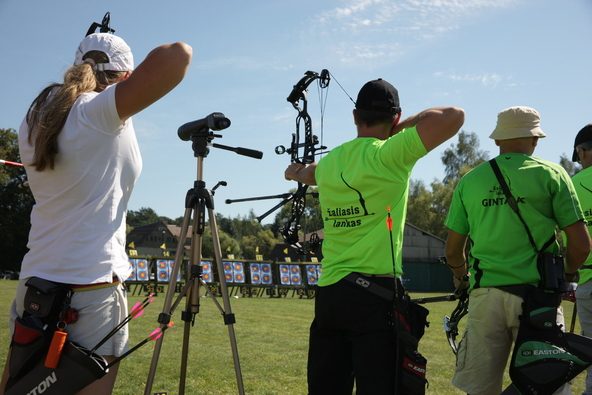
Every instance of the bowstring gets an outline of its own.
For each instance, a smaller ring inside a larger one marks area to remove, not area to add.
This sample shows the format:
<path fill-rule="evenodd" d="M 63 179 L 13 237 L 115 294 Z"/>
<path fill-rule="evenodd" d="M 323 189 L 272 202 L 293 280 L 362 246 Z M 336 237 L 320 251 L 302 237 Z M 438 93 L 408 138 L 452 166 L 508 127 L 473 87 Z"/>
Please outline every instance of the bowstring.
<path fill-rule="evenodd" d="M 324 117 L 326 109 L 330 84 L 322 88 L 322 81 L 319 77 L 316 82 L 317 82 L 317 94 L 319 102 L 320 110 L 320 142 L 319 140 L 320 147 L 324 146 Z M 309 221 L 305 220 L 303 224 L 303 230 L 304 236 L 303 240 L 307 244 L 306 235 Z M 305 203 L 303 215 L 306 219 L 306 216 L 307 208 Z M 324 153 L 322 147 L 321 152 L 318 154 L 321 158 Z M 314 135 L 314 129 L 313 132 Z M 317 160 L 314 161 L 317 162 Z M 318 196 L 317 199 L 318 202 Z M 310 236 L 309 239 L 310 242 Z"/>
<path fill-rule="evenodd" d="M 343 87 L 329 70 L 329 74 L 332 80 L 334 80 L 344 93 L 350 100 L 354 105 L 355 107 L 356 103 L 353 99 Z"/>
<path fill-rule="evenodd" d="M 324 118 L 327 102 L 330 84 L 323 88 L 321 86 L 322 81 L 319 78 L 317 81 L 317 88 L 319 100 L 320 110 L 320 146 L 322 147 L 324 142 Z M 323 155 L 323 151 L 322 148 L 319 157 Z M 325 91 L 327 92 L 322 92 Z"/>

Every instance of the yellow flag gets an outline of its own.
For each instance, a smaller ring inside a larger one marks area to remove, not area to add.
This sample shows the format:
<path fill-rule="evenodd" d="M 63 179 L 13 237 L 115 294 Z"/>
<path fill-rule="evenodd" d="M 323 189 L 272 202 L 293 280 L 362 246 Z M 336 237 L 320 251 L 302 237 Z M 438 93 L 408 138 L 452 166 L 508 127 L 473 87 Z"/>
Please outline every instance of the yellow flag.
<path fill-rule="evenodd" d="M 259 252 L 259 247 L 257 246 L 255 250 L 256 254 L 260 253 Z"/>
<path fill-rule="evenodd" d="M 286 254 L 287 256 L 288 252 L 288 248 L 286 248 L 283 250 L 284 254 Z"/>
<path fill-rule="evenodd" d="M 128 246 L 130 249 L 135 249 L 135 244 L 133 241 L 129 243 Z"/>
<path fill-rule="evenodd" d="M 162 249 L 166 249 L 166 244 L 164 243 L 159 247 Z"/>

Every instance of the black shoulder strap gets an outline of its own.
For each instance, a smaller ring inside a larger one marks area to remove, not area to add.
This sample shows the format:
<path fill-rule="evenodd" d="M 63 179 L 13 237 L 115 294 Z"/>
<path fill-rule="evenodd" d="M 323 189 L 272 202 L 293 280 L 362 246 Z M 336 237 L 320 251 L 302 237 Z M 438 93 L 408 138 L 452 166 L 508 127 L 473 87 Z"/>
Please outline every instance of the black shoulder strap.
<path fill-rule="evenodd" d="M 517 215 L 524 227 L 527 233 L 530 242 L 534 249 L 537 254 L 540 253 L 538 249 L 531 233 L 526 223 L 521 214 L 516 200 L 511 193 L 498 165 L 495 159 L 488 160 L 506 197 L 508 204 Z M 546 242 L 543 250 L 547 246 Z M 554 234 L 552 239 L 555 239 Z"/>

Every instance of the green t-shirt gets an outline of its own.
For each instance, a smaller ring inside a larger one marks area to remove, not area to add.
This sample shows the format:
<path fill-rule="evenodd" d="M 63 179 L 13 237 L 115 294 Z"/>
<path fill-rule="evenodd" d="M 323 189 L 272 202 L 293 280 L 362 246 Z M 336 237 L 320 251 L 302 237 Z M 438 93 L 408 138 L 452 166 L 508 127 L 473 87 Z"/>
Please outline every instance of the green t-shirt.
<path fill-rule="evenodd" d="M 589 232 L 592 232 L 592 167 L 585 168 L 573 176 L 572 180 L 586 219 Z M 580 270 L 580 275 L 579 284 L 583 284 L 591 280 L 592 280 L 592 253 L 591 253 Z"/>
<path fill-rule="evenodd" d="M 396 275 L 402 275 L 402 265 L 401 252 L 410 174 L 415 162 L 427 153 L 415 127 L 402 131 L 386 140 L 371 138 L 357 138 L 332 149 L 330 153 L 320 160 L 315 171 L 324 226 L 322 273 L 318 282 L 319 287 L 333 284 L 352 272 L 375 274 L 393 273 L 393 266 L 396 266 Z M 391 234 L 387 226 L 387 210 L 390 207 L 393 226 Z"/>
<path fill-rule="evenodd" d="M 535 284 L 540 280 L 536 265 L 536 253 L 519 218 L 507 203 L 505 196 L 489 163 L 485 162 L 466 174 L 455 189 L 450 209 L 445 224 L 449 229 L 463 235 L 468 235 L 472 243 L 469 258 L 471 288 L 526 284 Z M 553 236 L 556 226 L 562 229 L 582 219 L 583 215 L 571 180 L 563 168 L 556 164 L 526 155 L 517 153 L 499 155 L 496 160 L 513 196 L 517 200 L 520 211 L 539 249 Z M 554 242 L 547 250 L 551 251 L 559 247 Z"/>

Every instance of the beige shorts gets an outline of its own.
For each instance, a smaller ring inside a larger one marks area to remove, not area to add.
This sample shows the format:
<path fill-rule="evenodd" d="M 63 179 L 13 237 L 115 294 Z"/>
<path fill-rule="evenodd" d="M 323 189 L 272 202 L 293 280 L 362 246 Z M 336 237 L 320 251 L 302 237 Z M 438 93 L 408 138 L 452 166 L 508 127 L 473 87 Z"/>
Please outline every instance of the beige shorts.
<path fill-rule="evenodd" d="M 127 297 L 125 287 L 119 283 L 115 285 L 94 290 L 74 291 L 71 302 L 71 307 L 77 310 L 79 315 L 78 321 L 67 326 L 68 340 L 75 342 L 86 348 L 91 349 L 128 315 Z M 128 350 L 128 342 L 129 334 L 127 324 L 95 351 L 98 355 L 109 356 L 119 356 Z M 15 298 L 12 304 L 9 327 L 12 333 L 17 316 L 21 316 L 24 310 L 24 298 L 27 288 L 25 284 L 28 279 L 20 279 Z"/>
<path fill-rule="evenodd" d="M 453 378 L 452 383 L 464 392 L 474 395 L 486 395 L 493 394 L 498 395 L 502 392 L 503 374 L 519 329 L 519 316 L 522 311 L 522 298 L 495 288 L 479 288 L 471 291 L 469 299 L 469 311 L 466 329 L 459 346 L 456 364 L 456 371 Z M 557 323 L 563 325 L 564 321 L 562 309 L 558 308 Z"/>

